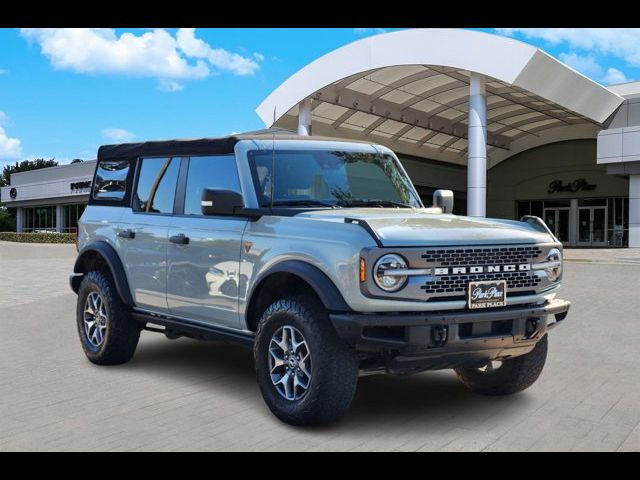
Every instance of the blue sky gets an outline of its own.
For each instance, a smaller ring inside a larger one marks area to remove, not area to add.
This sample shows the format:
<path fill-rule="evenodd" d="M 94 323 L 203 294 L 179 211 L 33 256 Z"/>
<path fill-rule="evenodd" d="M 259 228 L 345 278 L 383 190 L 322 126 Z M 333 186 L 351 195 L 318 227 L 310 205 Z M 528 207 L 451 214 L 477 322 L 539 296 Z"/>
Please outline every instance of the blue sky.
<path fill-rule="evenodd" d="M 293 73 L 318 57 L 349 42 L 390 29 L 359 29 L 97 29 L 68 30 L 62 29 L 0 29 L 0 165 L 27 158 L 55 158 L 63 164 L 74 158 L 92 159 L 100 144 L 140 140 L 224 135 L 264 127 L 253 110 L 269 93 Z M 598 82 L 609 84 L 640 79 L 640 29 L 482 29 L 494 33 L 508 36 L 536 45 Z"/>

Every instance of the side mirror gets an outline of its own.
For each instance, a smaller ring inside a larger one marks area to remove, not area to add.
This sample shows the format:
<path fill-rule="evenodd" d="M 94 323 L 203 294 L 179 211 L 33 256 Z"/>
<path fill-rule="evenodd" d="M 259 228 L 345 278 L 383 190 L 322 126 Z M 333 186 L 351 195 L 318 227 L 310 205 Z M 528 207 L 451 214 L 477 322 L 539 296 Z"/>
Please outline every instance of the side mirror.
<path fill-rule="evenodd" d="M 202 214 L 206 216 L 230 216 L 239 215 L 244 206 L 243 198 L 241 193 L 235 191 L 222 189 L 204 189 L 201 198 L 201 206 Z"/>
<path fill-rule="evenodd" d="M 454 205 L 454 193 L 450 190 L 436 190 L 433 194 L 433 205 L 442 209 L 443 213 L 452 213 Z"/>

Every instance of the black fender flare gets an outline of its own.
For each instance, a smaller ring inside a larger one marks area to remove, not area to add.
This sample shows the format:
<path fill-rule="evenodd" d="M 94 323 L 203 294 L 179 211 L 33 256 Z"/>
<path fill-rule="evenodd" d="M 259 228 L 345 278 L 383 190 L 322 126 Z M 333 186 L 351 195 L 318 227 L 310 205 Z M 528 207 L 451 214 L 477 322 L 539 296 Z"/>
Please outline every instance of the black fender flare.
<path fill-rule="evenodd" d="M 316 266 L 301 260 L 286 260 L 274 265 L 261 274 L 255 283 L 248 297 L 249 299 L 248 305 L 252 303 L 254 294 L 263 281 L 273 274 L 280 273 L 287 273 L 295 275 L 299 277 L 310 285 L 328 311 L 333 312 L 348 312 L 352 311 L 339 290 L 330 278 Z"/>
<path fill-rule="evenodd" d="M 103 258 L 110 270 L 115 283 L 117 292 L 124 304 L 131 306 L 135 306 L 134 305 L 125 271 L 122 263 L 114 247 L 105 241 L 97 241 L 85 246 L 79 253 L 74 266 L 74 274 L 71 278 L 71 287 L 77 294 L 82 277 L 82 274 L 87 273 L 84 267 L 84 261 L 88 256 L 97 254 Z"/>

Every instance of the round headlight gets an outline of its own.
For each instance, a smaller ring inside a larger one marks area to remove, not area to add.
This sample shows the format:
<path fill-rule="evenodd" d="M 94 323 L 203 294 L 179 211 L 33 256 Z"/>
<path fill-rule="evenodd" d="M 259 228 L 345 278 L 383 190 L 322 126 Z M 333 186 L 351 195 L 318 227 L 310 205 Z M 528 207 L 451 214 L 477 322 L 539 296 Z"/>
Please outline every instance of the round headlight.
<path fill-rule="evenodd" d="M 374 280 L 377 286 L 383 290 L 389 292 L 394 292 L 399 290 L 405 286 L 407 279 L 407 275 L 398 274 L 394 271 L 401 270 L 405 270 L 407 267 L 407 263 L 405 259 L 399 255 L 395 254 L 386 254 L 378 259 L 374 266 L 373 273 Z"/>
<path fill-rule="evenodd" d="M 545 270 L 546 274 L 550 281 L 554 282 L 560 279 L 562 272 L 563 267 L 562 260 L 562 254 L 560 250 L 556 248 L 552 248 L 549 252 L 547 256 L 545 261 L 550 264 Z"/>

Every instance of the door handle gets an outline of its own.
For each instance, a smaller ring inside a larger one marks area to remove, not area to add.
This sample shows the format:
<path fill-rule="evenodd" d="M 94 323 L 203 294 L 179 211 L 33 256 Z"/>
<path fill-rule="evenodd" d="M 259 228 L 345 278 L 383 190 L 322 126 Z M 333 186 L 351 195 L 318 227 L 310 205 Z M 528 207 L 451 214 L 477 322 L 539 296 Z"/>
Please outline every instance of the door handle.
<path fill-rule="evenodd" d="M 125 229 L 118 232 L 118 237 L 128 239 L 134 239 L 135 237 L 135 233 L 133 230 L 129 229 Z"/>
<path fill-rule="evenodd" d="M 169 239 L 170 242 L 175 244 L 182 245 L 188 245 L 190 240 L 189 237 L 185 236 L 184 234 L 180 233 L 180 234 L 172 236 Z"/>

